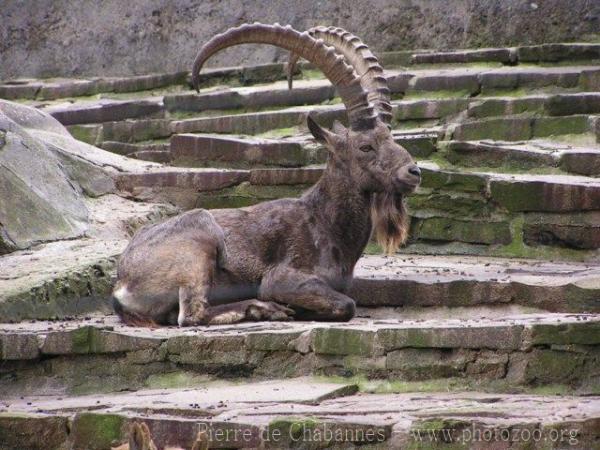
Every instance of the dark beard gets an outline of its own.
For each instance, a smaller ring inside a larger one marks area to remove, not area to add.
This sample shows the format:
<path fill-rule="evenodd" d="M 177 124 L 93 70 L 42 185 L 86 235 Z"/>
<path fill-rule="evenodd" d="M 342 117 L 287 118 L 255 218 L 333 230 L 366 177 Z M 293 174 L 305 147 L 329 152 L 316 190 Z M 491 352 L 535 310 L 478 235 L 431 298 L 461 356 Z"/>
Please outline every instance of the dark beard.
<path fill-rule="evenodd" d="M 374 193 L 371 205 L 371 216 L 373 227 L 373 233 L 378 243 L 388 255 L 394 254 L 405 241 L 408 235 L 409 222 L 403 196 L 399 194 L 387 192 Z"/>

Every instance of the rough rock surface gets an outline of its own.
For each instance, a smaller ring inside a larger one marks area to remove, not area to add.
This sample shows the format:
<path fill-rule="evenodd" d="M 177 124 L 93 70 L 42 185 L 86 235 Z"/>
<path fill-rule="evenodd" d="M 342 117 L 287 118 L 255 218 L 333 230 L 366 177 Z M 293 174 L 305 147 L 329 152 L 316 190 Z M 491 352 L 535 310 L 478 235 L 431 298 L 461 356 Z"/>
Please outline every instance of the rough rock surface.
<path fill-rule="evenodd" d="M 335 384 L 304 378 L 263 382 L 246 382 L 235 385 L 208 383 L 184 391 L 167 389 L 75 398 L 29 397 L 8 401 L 0 409 L 0 430 L 8 449 L 21 448 L 25 441 L 33 448 L 55 449 L 72 446 L 99 449 L 126 440 L 130 424 L 136 420 L 148 424 L 155 443 L 160 446 L 176 445 L 190 448 L 199 431 L 204 431 L 205 441 L 210 448 L 263 448 L 270 449 L 293 448 L 353 448 L 366 444 L 367 448 L 458 448 L 488 448 L 497 442 L 529 447 L 530 443 L 556 446 L 552 448 L 590 449 L 597 443 L 600 406 L 597 398 L 468 393 L 376 394 L 354 394 L 356 387 L 350 384 Z M 41 432 L 47 437 L 42 448 L 36 438 Z M 67 433 L 66 421 L 72 421 Z"/>
<path fill-rule="evenodd" d="M 0 78 L 88 75 L 113 75 L 146 74 L 151 72 L 187 70 L 200 45 L 215 34 L 245 22 L 288 23 L 301 31 L 315 25 L 336 25 L 359 34 L 364 41 L 375 49 L 478 47 L 578 40 L 599 31 L 600 4 L 589 0 L 550 0 L 531 2 L 519 0 L 487 1 L 454 0 L 441 5 L 438 0 L 411 1 L 383 0 L 374 4 L 360 0 L 321 2 L 314 0 L 299 2 L 269 2 L 240 2 L 232 0 L 195 2 L 190 0 L 154 1 L 141 0 L 124 3 L 118 0 L 105 1 L 95 5 L 75 5 L 69 0 L 47 1 L 28 7 L 29 2 L 11 2 L 4 6 L 0 30 Z M 246 65 L 272 61 L 285 54 L 270 46 L 244 46 L 218 54 L 210 61 L 216 66 Z"/>
<path fill-rule="evenodd" d="M 73 238 L 81 236 L 87 228 L 89 213 L 83 199 L 83 191 L 71 178 L 69 172 L 63 165 L 48 143 L 38 139 L 28 132 L 28 128 L 36 128 L 51 132 L 68 133 L 56 120 L 37 110 L 2 101 L 0 105 L 0 199 L 0 254 L 29 247 L 36 242 Z"/>

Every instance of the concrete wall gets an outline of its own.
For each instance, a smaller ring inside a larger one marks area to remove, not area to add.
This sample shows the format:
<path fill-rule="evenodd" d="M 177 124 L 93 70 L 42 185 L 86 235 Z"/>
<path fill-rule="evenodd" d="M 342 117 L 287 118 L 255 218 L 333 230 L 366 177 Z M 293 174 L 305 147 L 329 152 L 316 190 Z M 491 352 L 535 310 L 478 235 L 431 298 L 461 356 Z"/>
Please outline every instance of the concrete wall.
<path fill-rule="evenodd" d="M 364 41 L 377 50 L 420 48 L 452 48 L 600 39 L 600 0 L 290 0 L 286 1 L 198 0 L 0 0 L 0 78 L 93 75 L 122 75 L 184 70 L 189 69 L 195 53 L 209 37 L 232 26 L 252 21 L 289 23 L 300 30 L 319 24 L 342 26 L 362 37 Z M 247 46 L 225 51 L 210 60 L 213 66 L 275 61 L 283 53 L 268 46 Z"/>

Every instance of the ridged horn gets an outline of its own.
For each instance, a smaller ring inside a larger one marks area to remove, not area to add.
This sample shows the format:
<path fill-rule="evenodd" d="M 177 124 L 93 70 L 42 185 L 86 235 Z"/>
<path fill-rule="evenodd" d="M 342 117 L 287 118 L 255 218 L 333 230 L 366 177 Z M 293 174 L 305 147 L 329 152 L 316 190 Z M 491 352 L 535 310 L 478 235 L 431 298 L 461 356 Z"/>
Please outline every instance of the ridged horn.
<path fill-rule="evenodd" d="M 232 46 L 249 43 L 259 44 L 260 43 L 274 45 L 285 49 L 306 59 L 319 68 L 337 89 L 347 111 L 350 127 L 356 130 L 373 127 L 377 118 L 373 105 L 369 102 L 366 92 L 362 86 L 359 78 L 352 67 L 345 62 L 343 56 L 336 53 L 335 49 L 325 44 L 324 40 L 312 38 L 307 32 L 301 33 L 288 25 L 284 27 L 278 24 L 269 25 L 258 23 L 244 24 L 217 35 L 204 44 L 196 56 L 192 71 L 192 83 L 195 89 L 199 91 L 199 74 L 202 67 L 208 58 L 219 51 Z"/>
<path fill-rule="evenodd" d="M 361 80 L 361 84 L 366 91 L 368 100 L 374 105 L 376 113 L 385 123 L 390 124 L 392 117 L 392 109 L 390 91 L 387 84 L 382 67 L 375 56 L 361 39 L 349 32 L 339 27 L 330 27 L 318 26 L 310 29 L 306 32 L 317 39 L 321 39 L 328 45 L 335 47 L 336 51 L 343 55 L 348 63 L 354 68 Z M 288 87 L 292 88 L 293 81 L 292 77 L 296 63 L 301 55 L 291 52 L 287 66 Z"/>

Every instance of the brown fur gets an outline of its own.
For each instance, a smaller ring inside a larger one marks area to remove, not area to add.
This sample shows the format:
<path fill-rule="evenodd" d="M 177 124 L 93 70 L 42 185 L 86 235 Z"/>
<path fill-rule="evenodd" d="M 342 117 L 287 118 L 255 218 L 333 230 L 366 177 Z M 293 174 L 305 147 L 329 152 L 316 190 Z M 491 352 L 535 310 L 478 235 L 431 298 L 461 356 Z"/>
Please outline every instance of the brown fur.
<path fill-rule="evenodd" d="M 371 215 L 373 226 L 373 235 L 386 254 L 390 255 L 395 253 L 406 240 L 408 235 L 409 223 L 403 196 L 388 192 L 383 192 L 374 194 L 371 205 Z"/>
<path fill-rule="evenodd" d="M 361 130 L 347 129 L 337 122 L 330 132 L 309 118 L 308 125 L 314 137 L 328 148 L 329 158 L 322 178 L 300 198 L 269 201 L 245 208 L 213 210 L 193 210 L 139 232 L 122 255 L 118 269 L 118 280 L 114 293 L 119 305 L 117 312 L 128 321 L 127 311 L 134 314 L 130 321 L 144 319 L 160 324 L 194 325 L 231 323 L 244 320 L 282 320 L 294 313 L 297 319 L 348 321 L 355 313 L 355 302 L 346 295 L 351 282 L 354 267 L 373 233 L 388 253 L 394 252 L 406 238 L 409 223 L 402 199 L 419 185 L 420 174 L 409 153 L 395 142 L 386 124 L 378 121 L 373 128 Z"/>
<path fill-rule="evenodd" d="M 130 428 L 128 443 L 112 448 L 112 450 L 157 450 L 157 447 L 152 438 L 149 428 L 145 422 L 134 422 Z M 205 431 L 199 431 L 191 448 L 191 450 L 208 450 L 208 437 Z M 165 450 L 186 450 L 181 447 L 172 447 L 170 446 L 165 448 Z"/>

